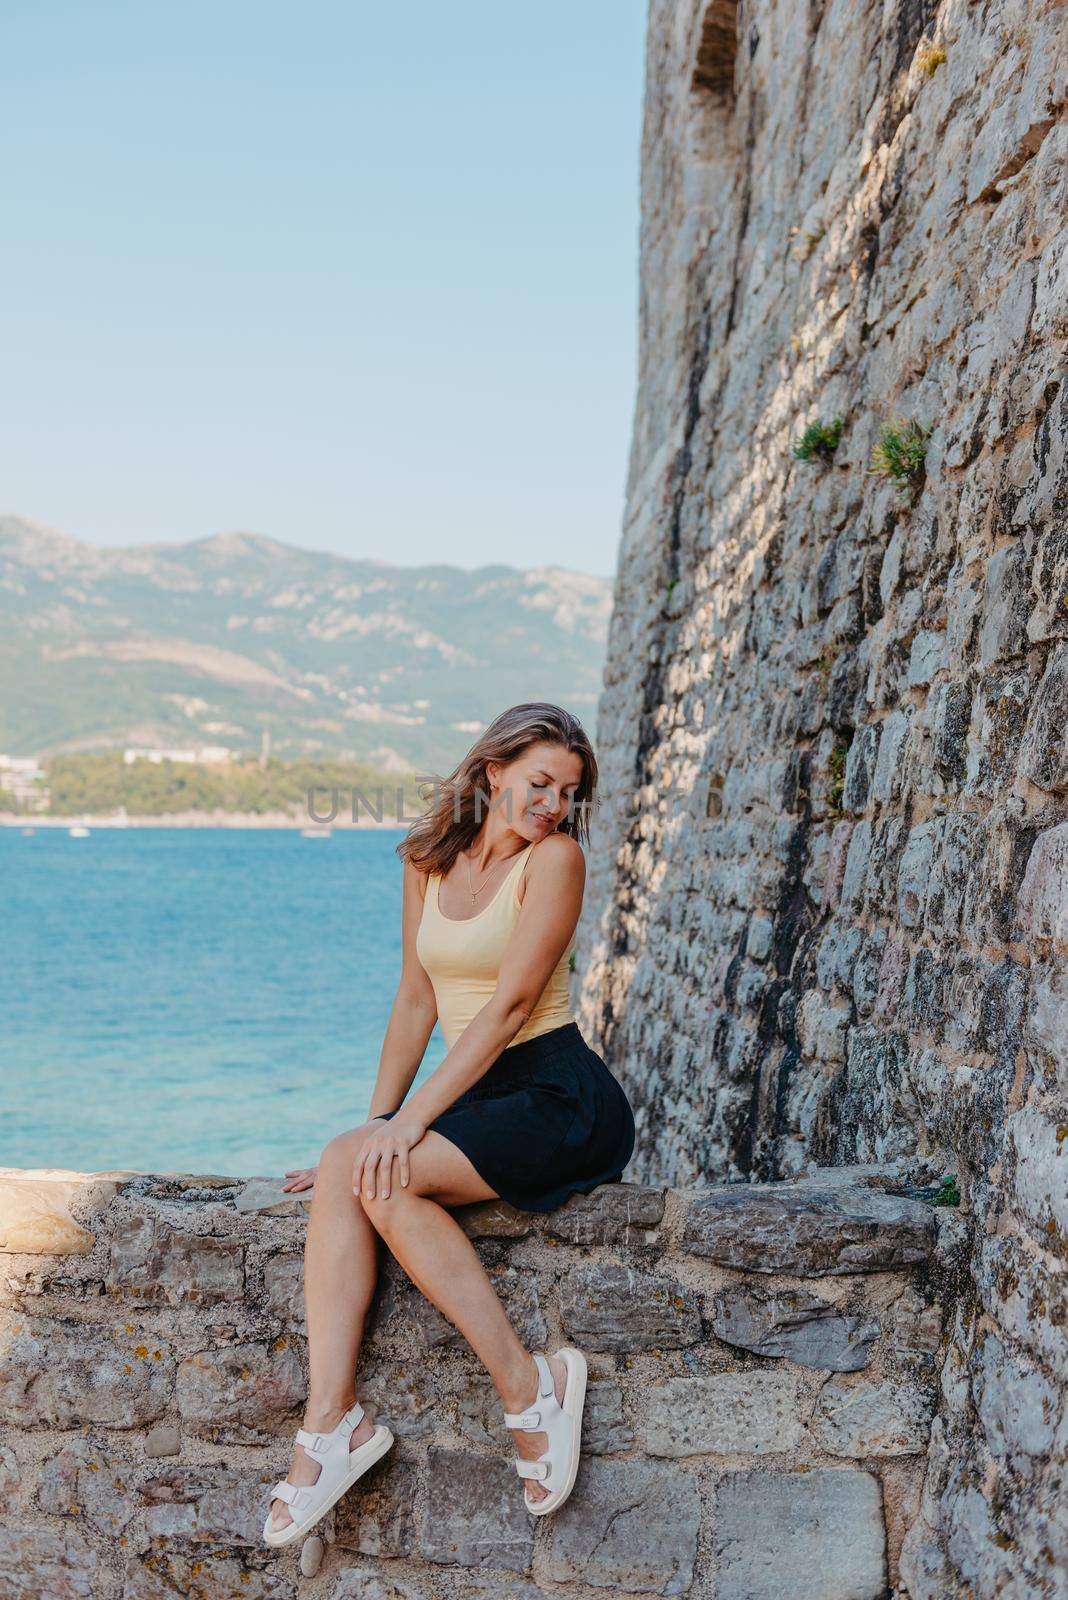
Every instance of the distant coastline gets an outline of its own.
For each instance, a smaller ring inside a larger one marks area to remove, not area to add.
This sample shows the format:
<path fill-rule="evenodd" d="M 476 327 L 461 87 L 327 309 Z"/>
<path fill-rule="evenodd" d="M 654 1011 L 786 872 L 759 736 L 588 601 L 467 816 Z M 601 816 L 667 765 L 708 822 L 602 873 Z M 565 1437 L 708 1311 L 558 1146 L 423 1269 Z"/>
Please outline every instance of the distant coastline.
<path fill-rule="evenodd" d="M 172 828 L 290 829 L 321 828 L 325 831 L 389 830 L 404 831 L 415 817 L 401 821 L 384 818 L 381 822 L 363 813 L 355 824 L 348 815 L 327 823 L 318 823 L 306 814 L 296 816 L 283 812 L 239 813 L 190 811 L 186 812 L 122 817 L 112 814 L 83 813 L 71 816 L 0 814 L 0 827 L 24 830 L 60 829 L 81 826 L 93 829 Z"/>

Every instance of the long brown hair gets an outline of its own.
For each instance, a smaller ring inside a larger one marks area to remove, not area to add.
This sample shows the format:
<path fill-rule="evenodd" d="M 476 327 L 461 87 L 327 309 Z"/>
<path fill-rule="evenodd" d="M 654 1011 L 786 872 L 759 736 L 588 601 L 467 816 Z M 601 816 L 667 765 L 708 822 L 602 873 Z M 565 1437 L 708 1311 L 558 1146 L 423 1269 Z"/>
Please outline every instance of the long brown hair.
<path fill-rule="evenodd" d="M 574 716 L 552 703 L 535 702 L 516 705 L 496 716 L 448 778 L 420 786 L 424 800 L 434 800 L 428 812 L 413 824 L 396 852 L 424 872 L 446 874 L 460 852 L 469 847 L 482 827 L 490 801 L 490 787 L 486 768 L 489 761 L 507 765 L 531 746 L 542 742 L 563 747 L 580 756 L 583 772 L 568 813 L 556 831 L 572 834 L 580 841 L 589 839 L 589 810 L 598 779 L 597 761 L 585 730 Z"/>

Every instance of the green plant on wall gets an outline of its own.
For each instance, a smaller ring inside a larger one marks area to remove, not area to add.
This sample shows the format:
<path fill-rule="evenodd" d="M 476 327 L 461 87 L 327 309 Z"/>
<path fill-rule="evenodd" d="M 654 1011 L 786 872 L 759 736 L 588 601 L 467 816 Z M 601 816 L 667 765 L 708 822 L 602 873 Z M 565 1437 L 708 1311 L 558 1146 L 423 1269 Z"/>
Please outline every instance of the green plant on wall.
<path fill-rule="evenodd" d="M 946 62 L 947 56 L 945 49 L 929 41 L 925 41 L 920 47 L 916 56 L 916 63 L 920 71 L 929 77 L 933 77 L 939 66 Z"/>
<path fill-rule="evenodd" d="M 904 500 L 912 500 L 924 481 L 926 450 L 933 428 L 924 426 L 913 419 L 898 419 L 884 423 L 872 454 L 870 471 L 875 475 L 893 482 Z"/>
<path fill-rule="evenodd" d="M 844 791 L 846 763 L 849 751 L 849 745 L 845 743 L 838 743 L 831 752 L 829 763 L 830 778 L 826 794 L 826 802 L 831 815 L 840 816 Z"/>
<path fill-rule="evenodd" d="M 819 419 L 807 425 L 801 435 L 794 443 L 792 449 L 794 458 L 804 462 L 810 462 L 817 459 L 829 459 L 834 453 L 840 442 L 845 423 L 844 418 L 839 415 L 829 422 Z"/>

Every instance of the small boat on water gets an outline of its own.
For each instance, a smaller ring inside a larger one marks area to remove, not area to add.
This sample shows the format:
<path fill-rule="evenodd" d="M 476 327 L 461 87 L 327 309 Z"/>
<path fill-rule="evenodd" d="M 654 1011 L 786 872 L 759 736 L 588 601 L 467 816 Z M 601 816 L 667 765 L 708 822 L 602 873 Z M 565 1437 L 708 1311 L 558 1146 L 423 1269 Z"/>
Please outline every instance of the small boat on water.
<path fill-rule="evenodd" d="M 333 829 L 325 826 L 308 826 L 301 829 L 301 837 L 308 838 L 331 838 Z"/>
<path fill-rule="evenodd" d="M 34 836 L 37 830 L 31 826 L 24 826 L 20 831 L 23 836 Z"/>
<path fill-rule="evenodd" d="M 68 830 L 69 836 L 75 838 L 89 837 L 90 833 L 90 829 L 82 825 L 73 825 Z"/>

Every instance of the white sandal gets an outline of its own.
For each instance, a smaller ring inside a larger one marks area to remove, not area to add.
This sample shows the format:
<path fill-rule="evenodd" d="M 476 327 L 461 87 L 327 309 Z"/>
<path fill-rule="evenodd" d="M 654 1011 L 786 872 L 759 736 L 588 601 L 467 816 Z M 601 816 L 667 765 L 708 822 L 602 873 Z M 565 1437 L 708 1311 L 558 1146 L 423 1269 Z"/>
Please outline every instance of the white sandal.
<path fill-rule="evenodd" d="M 322 1468 L 314 1484 L 296 1486 L 283 1479 L 271 1489 L 270 1500 L 281 1499 L 289 1506 L 292 1520 L 278 1527 L 269 1508 L 263 1531 L 264 1542 L 270 1546 L 281 1546 L 303 1536 L 376 1461 L 381 1458 L 394 1442 L 394 1435 L 384 1424 L 378 1423 L 371 1437 L 353 1450 L 349 1449 L 350 1436 L 365 1416 L 362 1406 L 356 1401 L 331 1432 L 316 1433 L 300 1428 L 295 1439 Z"/>
<path fill-rule="evenodd" d="M 539 1500 L 531 1501 L 524 1486 L 524 1502 L 529 1513 L 536 1516 L 546 1515 L 558 1509 L 572 1492 L 579 1464 L 582 1421 L 587 1378 L 587 1364 L 581 1352 L 572 1347 L 563 1347 L 552 1354 L 565 1363 L 567 1374 L 562 1404 L 556 1398 L 554 1381 L 547 1359 L 538 1353 L 533 1356 L 539 1375 L 539 1388 L 533 1404 L 523 1413 L 503 1413 L 507 1427 L 527 1432 L 544 1432 L 548 1440 L 547 1450 L 534 1462 L 516 1457 L 516 1470 L 521 1478 L 541 1481 L 550 1492 Z"/>

